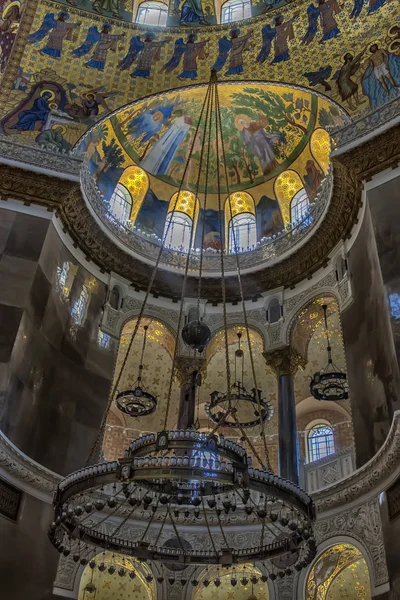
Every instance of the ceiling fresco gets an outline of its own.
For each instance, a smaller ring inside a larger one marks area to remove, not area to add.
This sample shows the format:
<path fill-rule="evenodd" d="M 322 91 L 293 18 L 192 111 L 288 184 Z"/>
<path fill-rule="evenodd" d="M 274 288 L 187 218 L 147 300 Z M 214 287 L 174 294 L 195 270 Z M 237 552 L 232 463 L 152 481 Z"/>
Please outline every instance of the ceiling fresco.
<path fill-rule="evenodd" d="M 317 95 L 300 89 L 270 84 L 249 84 L 244 86 L 240 84 L 221 84 L 219 90 L 226 163 L 230 180 L 228 184 L 231 192 L 255 187 L 275 178 L 285 170 L 299 171 L 302 177 L 307 174 L 307 163 L 312 160 L 321 177 L 326 167 L 330 148 L 314 143 L 312 148 L 313 133 L 329 125 L 344 124 L 344 114 L 334 105 Z M 139 165 L 144 171 L 173 186 L 179 187 L 188 163 L 183 189 L 195 191 L 200 164 L 202 140 L 204 136 L 204 119 L 200 123 L 200 127 L 195 140 L 196 130 L 207 88 L 202 86 L 158 95 L 136 103 L 97 126 L 111 138 L 116 140 L 124 166 L 129 163 Z M 220 167 L 220 172 L 216 173 L 216 142 L 214 137 L 211 145 L 209 181 L 214 182 L 219 177 L 222 192 L 227 192 L 223 163 Z M 100 135 L 95 128 L 77 148 L 84 154 L 87 149 Z M 90 152 L 92 162 L 98 154 L 101 161 L 104 155 L 103 142 L 101 138 Z M 201 174 L 199 192 L 204 191 L 204 169 Z M 217 193 L 216 182 L 208 187 L 208 193 Z M 193 153 L 189 160 L 190 150 L 193 143 Z M 97 176 L 98 184 L 102 186 L 101 178 Z"/>
<path fill-rule="evenodd" d="M 368 4 L 360 0 L 324 0 L 317 7 L 308 1 L 294 3 L 242 22 L 239 29 L 231 24 L 199 27 L 194 34 L 187 28 L 154 28 L 149 36 L 145 27 L 104 16 L 103 9 L 109 4 L 98 0 L 69 0 L 67 5 L 46 0 L 32 0 L 25 11 L 19 1 L 1 3 L 0 41 L 2 66 L 4 71 L 13 46 L 13 60 L 9 63 L 0 98 L 1 130 L 7 135 L 16 135 L 21 141 L 42 144 L 66 150 L 99 118 L 135 100 L 192 83 L 207 83 L 211 68 L 217 69 L 221 81 L 271 81 L 307 87 L 340 104 L 351 114 L 364 113 L 394 98 L 400 86 L 399 17 L 398 3 L 392 0 L 371 0 Z M 245 103 L 238 114 L 258 120 L 258 108 Z M 278 163 L 283 161 L 284 143 L 278 139 L 275 143 Z M 230 128 L 248 130 L 246 118 L 239 124 L 230 119 Z M 310 114 L 303 122 L 303 114 L 297 123 L 309 127 Z M 270 116 L 270 132 L 276 131 L 276 124 Z M 235 98 L 235 111 L 242 103 Z M 85 9 L 95 9 L 96 14 Z"/>
<path fill-rule="evenodd" d="M 367 600 L 371 600 L 371 596 L 368 567 L 365 560 L 359 550 L 350 544 L 338 544 L 329 548 L 319 557 L 311 570 L 307 580 L 306 589 L 306 600 L 338 600 L 342 598 L 363 598 Z"/>

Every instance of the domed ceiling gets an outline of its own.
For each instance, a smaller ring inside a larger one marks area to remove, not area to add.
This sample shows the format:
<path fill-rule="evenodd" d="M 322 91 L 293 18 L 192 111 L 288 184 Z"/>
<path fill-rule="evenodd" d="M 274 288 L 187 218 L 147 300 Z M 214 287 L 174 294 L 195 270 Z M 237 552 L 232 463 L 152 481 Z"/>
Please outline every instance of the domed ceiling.
<path fill-rule="evenodd" d="M 324 134 L 318 129 L 345 124 L 344 111 L 324 98 L 299 88 L 258 82 L 245 84 L 219 84 L 219 91 L 226 160 L 230 176 L 229 187 L 232 192 L 256 187 L 274 179 L 285 170 L 292 169 L 301 175 L 307 171 L 307 162 L 312 160 L 320 171 L 326 170 L 329 150 Z M 198 86 L 153 96 L 137 102 L 113 115 L 93 128 L 77 149 L 84 152 L 91 146 L 90 154 L 92 162 L 102 157 L 102 144 L 105 137 L 115 139 L 119 149 L 121 158 L 118 165 L 108 164 L 111 169 L 136 164 L 148 173 L 173 186 L 179 187 L 192 144 L 194 144 L 192 157 L 189 163 L 184 188 L 195 192 L 202 143 L 204 136 L 204 118 L 194 139 L 206 91 L 206 86 Z M 217 192 L 215 165 L 216 143 L 213 139 L 210 160 L 213 170 L 210 174 L 211 188 L 209 192 Z M 223 192 L 227 192 L 222 164 L 219 176 Z M 199 189 L 204 191 L 204 176 Z M 98 141 L 93 149 L 94 139 Z"/>

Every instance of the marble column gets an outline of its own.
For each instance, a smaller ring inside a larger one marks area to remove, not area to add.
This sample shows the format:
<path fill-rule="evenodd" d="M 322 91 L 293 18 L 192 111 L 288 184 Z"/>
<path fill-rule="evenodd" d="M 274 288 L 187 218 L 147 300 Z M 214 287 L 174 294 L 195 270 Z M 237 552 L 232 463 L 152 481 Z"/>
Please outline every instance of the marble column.
<path fill-rule="evenodd" d="M 180 429 L 186 429 L 192 427 L 195 421 L 196 391 L 197 387 L 201 384 L 201 374 L 204 370 L 206 365 L 205 359 L 194 357 L 179 357 L 175 363 L 175 374 L 181 386 L 180 399 L 177 428 Z"/>
<path fill-rule="evenodd" d="M 264 352 L 264 357 L 268 365 L 274 372 L 277 378 L 278 390 L 278 424 L 279 452 L 278 456 L 279 474 L 282 477 L 298 485 L 299 480 L 298 473 L 298 452 L 295 395 L 294 392 L 294 376 L 299 368 L 304 368 L 306 361 L 297 351 L 289 346 L 288 346 L 269 352 Z"/>

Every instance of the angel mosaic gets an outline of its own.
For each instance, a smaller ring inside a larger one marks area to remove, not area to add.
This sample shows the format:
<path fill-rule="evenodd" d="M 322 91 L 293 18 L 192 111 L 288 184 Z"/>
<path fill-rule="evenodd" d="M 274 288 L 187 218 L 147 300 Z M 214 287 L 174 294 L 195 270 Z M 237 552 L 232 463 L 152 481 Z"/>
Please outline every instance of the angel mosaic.
<path fill-rule="evenodd" d="M 186 43 L 183 40 L 183 38 L 178 38 L 175 43 L 174 53 L 172 57 L 164 66 L 165 72 L 169 73 L 178 67 L 183 55 L 183 69 L 178 78 L 181 80 L 197 78 L 197 60 L 207 58 L 205 49 L 209 39 L 197 43 L 197 36 L 195 33 L 191 33 L 188 37 Z"/>
<path fill-rule="evenodd" d="M 42 41 L 47 35 L 48 37 L 46 45 L 40 49 L 40 53 L 45 54 L 54 59 L 60 59 L 62 54 L 64 40 L 72 41 L 76 41 L 76 34 L 81 24 L 80 22 L 68 22 L 69 18 L 69 14 L 65 11 L 61 11 L 55 19 L 54 13 L 47 13 L 44 18 L 40 28 L 29 36 L 30 43 L 34 44 Z"/>
<path fill-rule="evenodd" d="M 90 60 L 85 63 L 85 67 L 103 71 L 105 66 L 108 52 L 110 50 L 115 52 L 117 48 L 117 42 L 125 36 L 125 33 L 121 34 L 111 34 L 112 28 L 110 24 L 106 22 L 100 32 L 95 25 L 89 28 L 85 42 L 79 47 L 72 51 L 72 56 L 79 57 L 86 55 L 93 49 L 93 53 Z"/>
<path fill-rule="evenodd" d="M 217 59 L 212 68 L 218 72 L 223 68 L 229 57 L 228 69 L 225 74 L 226 76 L 233 75 L 237 75 L 243 73 L 243 65 L 244 59 L 243 54 L 251 49 L 250 39 L 254 31 L 249 31 L 248 34 L 240 36 L 240 28 L 233 28 L 230 32 L 230 40 L 225 35 L 218 41 L 219 50 L 219 54 Z"/>
<path fill-rule="evenodd" d="M 385 4 L 386 0 L 369 0 L 368 9 L 367 13 L 368 15 L 372 14 L 381 8 Z M 353 9 L 350 15 L 351 18 L 357 18 L 360 14 L 363 7 L 365 3 L 365 0 L 354 0 L 354 4 Z"/>
<path fill-rule="evenodd" d="M 271 52 L 272 43 L 274 40 L 274 57 L 270 64 L 272 65 L 289 60 L 289 41 L 294 40 L 294 34 L 293 23 L 297 18 L 300 13 L 296 12 L 291 19 L 286 22 L 284 20 L 284 16 L 280 15 L 274 19 L 274 27 L 272 27 L 268 24 L 262 28 L 262 47 L 257 57 L 257 62 L 263 63 L 269 56 Z"/>
<path fill-rule="evenodd" d="M 307 44 L 311 43 L 314 39 L 318 30 L 318 21 L 320 20 L 323 35 L 319 41 L 320 44 L 341 34 L 335 16 L 339 14 L 341 9 L 345 6 L 340 7 L 337 0 L 318 0 L 318 5 L 311 4 L 307 9 L 308 23 L 308 28 L 302 42 Z"/>
<path fill-rule="evenodd" d="M 4 72 L 12 49 L 17 32 L 21 15 L 20 6 L 20 2 L 15 1 L 8 4 L 4 9 L 1 15 L 0 28 L 0 73 Z"/>
<path fill-rule="evenodd" d="M 126 70 L 130 68 L 134 61 L 138 58 L 136 67 L 131 74 L 131 77 L 139 77 L 146 78 L 150 76 L 152 65 L 160 59 L 160 54 L 162 46 L 166 43 L 170 41 L 170 37 L 162 41 L 155 41 L 155 33 L 147 33 L 143 41 L 141 40 L 140 36 L 132 36 L 127 54 L 122 61 L 118 65 L 119 70 Z"/>

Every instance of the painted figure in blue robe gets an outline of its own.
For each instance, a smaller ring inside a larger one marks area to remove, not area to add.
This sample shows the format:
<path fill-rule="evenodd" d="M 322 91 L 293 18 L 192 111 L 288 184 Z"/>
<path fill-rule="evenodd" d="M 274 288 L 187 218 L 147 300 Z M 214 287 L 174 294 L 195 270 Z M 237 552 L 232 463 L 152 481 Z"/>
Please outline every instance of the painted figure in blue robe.
<path fill-rule="evenodd" d="M 137 77 L 148 78 L 150 75 L 152 64 L 159 60 L 161 48 L 170 39 L 168 38 L 163 41 L 155 41 L 155 34 L 150 32 L 146 34 L 144 41 L 141 40 L 140 36 L 132 36 L 128 52 L 124 59 L 117 65 L 120 70 L 125 70 L 129 68 L 137 57 L 139 57 L 136 67 L 131 74 L 131 77 Z"/>
<path fill-rule="evenodd" d="M 192 126 L 192 121 L 190 117 L 184 115 L 181 110 L 176 110 L 174 114 L 175 117 L 171 124 L 168 128 L 156 142 L 140 164 L 143 169 L 154 175 L 167 175 L 173 161 L 178 150 Z"/>
<path fill-rule="evenodd" d="M 31 109 L 25 111 L 21 111 L 18 115 L 18 122 L 11 128 L 26 131 L 31 131 L 35 130 L 38 120 L 41 124 L 40 129 L 42 129 L 46 122 L 50 111 L 49 102 L 52 97 L 51 91 L 44 91 L 40 97 L 36 98 Z"/>
<path fill-rule="evenodd" d="M 399 94 L 400 84 L 400 57 L 381 48 L 375 43 L 370 48 L 370 54 L 367 68 L 362 79 L 362 86 L 363 92 L 368 98 L 372 109 L 377 107 L 393 99 Z"/>
<path fill-rule="evenodd" d="M 204 13 L 202 8 L 202 4 L 201 0 L 184 0 L 181 10 L 180 23 L 184 25 L 205 25 L 207 24 Z M 174 5 L 175 11 L 179 11 L 181 0 L 174 0 Z"/>
<path fill-rule="evenodd" d="M 274 23 L 275 27 L 274 29 L 275 33 L 274 40 L 274 58 L 270 64 L 273 65 L 289 60 L 290 57 L 289 52 L 289 41 L 294 40 L 294 33 L 293 24 L 300 13 L 296 12 L 291 19 L 284 23 L 284 16 L 280 15 L 275 18 Z"/>
<path fill-rule="evenodd" d="M 100 32 L 95 25 L 89 28 L 85 42 L 71 53 L 73 56 L 78 57 L 84 56 L 94 49 L 91 60 L 85 63 L 85 67 L 103 71 L 105 66 L 108 51 L 110 50 L 115 52 L 117 48 L 117 43 L 121 38 L 125 37 L 125 33 L 121 34 L 111 34 L 112 26 L 106 22 L 103 26 Z"/>
<path fill-rule="evenodd" d="M 323 36 L 319 41 L 322 43 L 330 39 L 332 39 L 341 34 L 335 17 L 341 10 L 337 0 L 318 0 L 318 5 L 311 4 L 307 9 L 308 23 L 308 29 L 302 41 L 307 44 L 313 41 L 318 29 L 318 20 L 320 19 Z"/>
<path fill-rule="evenodd" d="M 81 23 L 66 22 L 69 20 L 69 14 L 63 11 L 58 14 L 58 17 L 56 20 L 53 13 L 47 13 L 44 18 L 40 28 L 35 32 L 29 36 L 29 41 L 34 44 L 42 40 L 48 35 L 47 45 L 40 49 L 41 54 L 45 54 L 55 59 L 60 59 L 64 40 L 72 40 L 73 32 L 80 27 Z"/>
<path fill-rule="evenodd" d="M 182 57 L 183 55 L 183 69 L 178 78 L 181 80 L 197 78 L 197 59 L 206 59 L 205 47 L 209 41 L 209 39 L 199 42 L 197 42 L 197 36 L 195 33 L 191 33 L 188 37 L 186 43 L 184 43 L 183 38 L 178 38 L 175 43 L 174 53 L 171 59 L 165 64 L 164 69 L 167 73 L 172 72 L 180 63 Z"/>
<path fill-rule="evenodd" d="M 225 36 L 221 38 L 218 43 L 219 47 L 219 54 L 217 59 L 212 68 L 218 72 L 223 68 L 229 57 L 228 68 L 225 74 L 226 76 L 243 74 L 243 64 L 244 60 L 243 53 L 250 50 L 250 39 L 254 31 L 249 31 L 248 34 L 240 36 L 240 28 L 233 28 L 230 32 L 230 40 Z"/>
<path fill-rule="evenodd" d="M 159 133 L 165 123 L 171 115 L 174 109 L 173 105 L 168 105 L 170 106 L 158 107 L 150 110 L 146 110 L 144 113 L 133 119 L 130 122 L 127 127 L 128 131 L 128 135 L 139 141 L 143 144 L 149 143 L 153 136 L 155 136 Z"/>
<path fill-rule="evenodd" d="M 381 8 L 385 4 L 386 0 L 369 0 L 368 10 L 367 13 L 368 15 L 372 14 Z M 354 5 L 352 11 L 350 15 L 351 18 L 357 18 L 360 14 L 366 0 L 354 0 Z"/>
<path fill-rule="evenodd" d="M 257 62 L 262 63 L 266 61 L 269 56 L 271 51 L 272 42 L 276 36 L 276 32 L 275 28 L 273 28 L 267 23 L 262 29 L 262 46 L 260 51 L 257 57 Z"/>
<path fill-rule="evenodd" d="M 327 67 L 321 67 L 318 71 L 312 72 L 306 72 L 302 75 L 307 78 L 310 86 L 315 88 L 319 84 L 323 86 L 325 91 L 330 91 L 333 89 L 328 81 L 327 81 L 330 77 L 332 73 L 332 67 L 328 65 Z"/>

